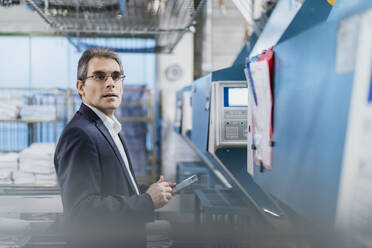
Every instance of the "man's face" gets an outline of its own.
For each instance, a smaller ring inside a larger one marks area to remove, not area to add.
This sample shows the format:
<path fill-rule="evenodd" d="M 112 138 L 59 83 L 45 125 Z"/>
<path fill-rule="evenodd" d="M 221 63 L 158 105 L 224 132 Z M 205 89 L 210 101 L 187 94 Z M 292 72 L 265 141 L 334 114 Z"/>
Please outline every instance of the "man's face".
<path fill-rule="evenodd" d="M 120 80 L 116 82 L 109 76 L 106 81 L 98 80 L 94 78 L 87 78 L 84 85 L 82 81 L 78 80 L 76 86 L 79 92 L 82 97 L 83 102 L 100 110 L 112 118 L 113 111 L 118 108 L 121 102 L 123 91 L 123 82 Z M 120 67 L 118 63 L 113 59 L 109 58 L 104 58 L 96 57 L 91 59 L 88 63 L 87 70 L 87 77 L 93 76 L 95 75 L 104 73 L 108 75 L 112 75 L 112 73 L 120 73 Z"/>

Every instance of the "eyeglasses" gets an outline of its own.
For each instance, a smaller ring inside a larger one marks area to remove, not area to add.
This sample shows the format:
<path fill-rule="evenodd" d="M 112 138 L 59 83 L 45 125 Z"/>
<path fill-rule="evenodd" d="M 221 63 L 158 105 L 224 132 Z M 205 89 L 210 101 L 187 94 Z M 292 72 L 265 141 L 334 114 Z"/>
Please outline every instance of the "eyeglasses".
<path fill-rule="evenodd" d="M 117 83 L 123 81 L 126 76 L 122 74 L 121 73 L 116 71 L 117 72 L 113 72 L 111 75 L 103 72 L 94 72 L 93 75 L 86 77 L 86 79 L 88 79 L 92 78 L 92 79 L 101 83 L 105 83 L 110 76 L 114 82 Z"/>

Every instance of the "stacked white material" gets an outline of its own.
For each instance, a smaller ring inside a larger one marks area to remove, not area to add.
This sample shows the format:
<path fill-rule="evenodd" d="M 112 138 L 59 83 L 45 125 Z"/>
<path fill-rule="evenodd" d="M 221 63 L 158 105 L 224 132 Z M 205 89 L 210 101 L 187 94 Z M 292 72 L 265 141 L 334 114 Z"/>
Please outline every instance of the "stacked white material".
<path fill-rule="evenodd" d="M 56 177 L 53 160 L 55 148 L 55 143 L 34 143 L 28 148 L 24 150 L 20 153 L 19 162 L 19 172 L 20 172 L 19 176 L 23 179 L 28 176 L 29 178 L 34 177 L 34 184 L 45 184 L 56 185 Z M 14 178 L 16 183 L 17 183 L 16 178 Z"/>
<path fill-rule="evenodd" d="M 23 184 L 35 184 L 36 182 L 35 174 L 34 173 L 18 171 L 14 171 L 13 173 L 13 177 L 14 183 L 18 185 Z"/>
<path fill-rule="evenodd" d="M 0 184 L 12 184 L 11 177 L 11 173 L 13 172 L 5 171 L 1 171 L 0 169 Z"/>
<path fill-rule="evenodd" d="M 0 101 L 0 119 L 3 120 L 15 120 L 19 116 L 23 103 L 18 101 Z"/>
<path fill-rule="evenodd" d="M 11 184 L 12 182 L 11 178 L 12 172 L 17 170 L 18 166 L 18 161 L 19 155 L 16 153 L 0 153 L 0 184 Z"/>
<path fill-rule="evenodd" d="M 35 172 L 35 179 L 36 179 L 35 183 L 39 185 L 56 185 L 57 179 L 56 175 L 55 173 L 47 174 L 36 174 Z"/>
<path fill-rule="evenodd" d="M 30 120 L 28 121 L 35 120 L 50 121 L 55 120 L 56 116 L 56 110 L 55 106 L 51 105 L 27 105 L 23 106 L 20 113 L 21 119 L 26 120 Z"/>

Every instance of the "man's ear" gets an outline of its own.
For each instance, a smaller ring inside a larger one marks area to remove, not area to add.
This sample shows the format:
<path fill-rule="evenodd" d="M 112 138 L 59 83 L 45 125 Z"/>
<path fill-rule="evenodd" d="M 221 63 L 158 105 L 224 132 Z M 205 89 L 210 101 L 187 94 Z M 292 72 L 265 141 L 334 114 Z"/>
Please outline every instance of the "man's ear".
<path fill-rule="evenodd" d="M 80 95 L 81 96 L 85 95 L 84 94 L 84 88 L 83 90 L 84 85 L 83 81 L 79 80 L 77 80 L 76 84 L 76 88 Z"/>

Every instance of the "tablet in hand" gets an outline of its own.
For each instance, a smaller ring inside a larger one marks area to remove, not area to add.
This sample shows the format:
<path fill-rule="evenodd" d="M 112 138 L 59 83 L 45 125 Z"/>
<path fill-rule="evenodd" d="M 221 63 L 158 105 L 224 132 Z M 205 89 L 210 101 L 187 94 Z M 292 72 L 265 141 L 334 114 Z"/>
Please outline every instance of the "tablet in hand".
<path fill-rule="evenodd" d="M 172 192 L 173 194 L 178 192 L 186 188 L 187 187 L 188 187 L 198 181 L 198 179 L 196 175 L 192 175 L 192 176 L 184 180 L 180 183 L 176 185 L 176 186 L 173 190 Z"/>

